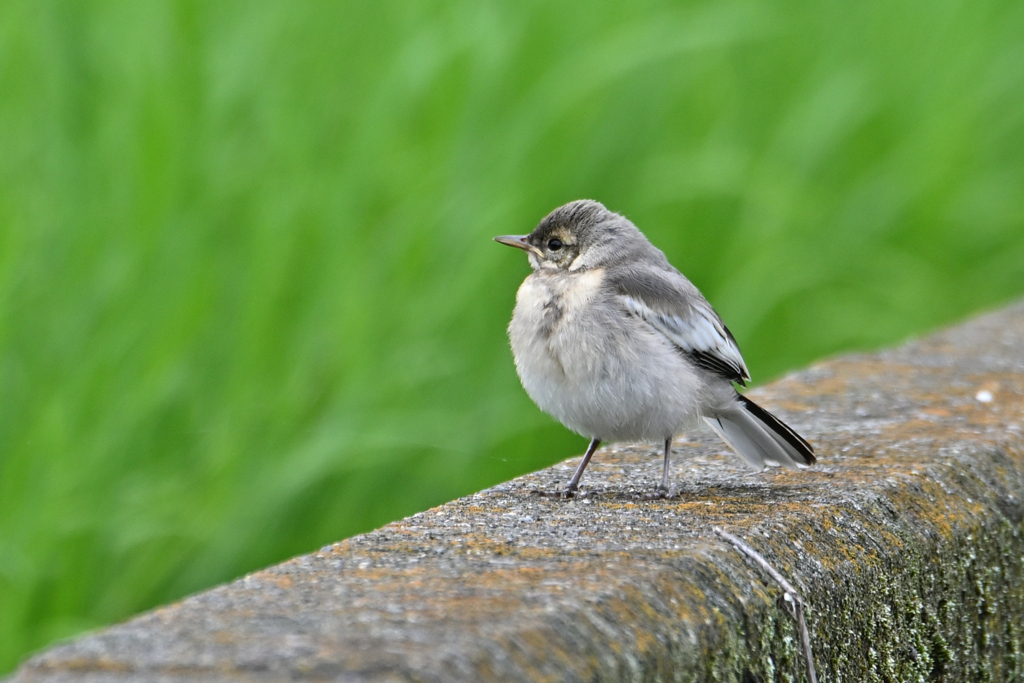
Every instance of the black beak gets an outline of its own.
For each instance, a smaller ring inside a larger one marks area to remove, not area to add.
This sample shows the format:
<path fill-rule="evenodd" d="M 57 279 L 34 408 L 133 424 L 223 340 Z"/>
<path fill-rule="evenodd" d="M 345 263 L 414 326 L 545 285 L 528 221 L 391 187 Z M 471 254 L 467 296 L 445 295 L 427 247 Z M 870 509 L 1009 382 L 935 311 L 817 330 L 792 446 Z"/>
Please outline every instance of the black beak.
<path fill-rule="evenodd" d="M 522 249 L 534 254 L 539 258 L 543 258 L 543 252 L 538 248 L 527 242 L 528 235 L 506 235 L 492 238 L 497 242 L 506 245 Z"/>

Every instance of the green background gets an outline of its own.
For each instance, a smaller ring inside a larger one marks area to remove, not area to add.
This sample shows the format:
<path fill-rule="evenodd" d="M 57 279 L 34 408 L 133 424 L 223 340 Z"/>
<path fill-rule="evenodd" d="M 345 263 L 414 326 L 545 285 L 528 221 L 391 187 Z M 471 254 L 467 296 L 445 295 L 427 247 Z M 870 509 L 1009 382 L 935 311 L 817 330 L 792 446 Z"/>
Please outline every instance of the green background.
<path fill-rule="evenodd" d="M 496 234 L 528 232 L 552 207 L 590 196 L 633 219 L 709 297 L 736 335 L 759 382 L 828 353 L 889 344 L 1024 293 L 1024 3 L 989 0 L 571 3 L 534 0 L 414 2 L 4 1 L 0 7 L 0 672 L 40 646 L 578 453 L 585 443 L 536 410 L 517 383 L 504 331 L 526 263 L 523 255 L 489 241 Z"/>

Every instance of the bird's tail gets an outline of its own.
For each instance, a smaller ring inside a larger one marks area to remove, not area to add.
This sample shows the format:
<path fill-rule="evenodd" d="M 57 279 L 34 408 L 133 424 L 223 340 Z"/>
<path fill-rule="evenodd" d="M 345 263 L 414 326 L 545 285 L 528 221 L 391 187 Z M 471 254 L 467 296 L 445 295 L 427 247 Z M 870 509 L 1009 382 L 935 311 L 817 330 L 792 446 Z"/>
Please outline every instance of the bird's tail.
<path fill-rule="evenodd" d="M 811 464 L 816 461 L 810 444 L 782 421 L 744 396 L 737 393 L 735 403 L 704 418 L 711 427 L 738 455 L 755 468 L 762 469 L 769 462 L 796 469 L 797 464 Z"/>

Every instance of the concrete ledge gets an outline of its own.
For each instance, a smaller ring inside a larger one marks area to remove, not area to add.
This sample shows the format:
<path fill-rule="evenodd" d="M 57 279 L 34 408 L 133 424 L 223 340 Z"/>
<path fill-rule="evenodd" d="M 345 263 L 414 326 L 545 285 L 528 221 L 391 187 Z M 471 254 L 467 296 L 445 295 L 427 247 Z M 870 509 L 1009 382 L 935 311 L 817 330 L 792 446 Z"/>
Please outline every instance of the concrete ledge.
<path fill-rule="evenodd" d="M 267 681 L 290 680 L 385 681 L 805 681 L 799 638 L 780 600 L 783 591 L 763 571 L 711 531 L 716 525 L 743 539 L 795 585 L 809 603 L 808 622 L 819 676 L 826 681 L 952 681 L 1019 680 L 1024 674 L 1024 539 L 1024 305 L 1018 305 L 892 351 L 838 358 L 793 375 L 752 394 L 804 433 L 818 448 L 820 464 L 808 470 L 750 473 L 707 434 L 677 443 L 678 499 L 646 500 L 661 474 L 657 447 L 615 447 L 598 452 L 584 481 L 586 496 L 572 501 L 546 497 L 571 475 L 574 460 L 408 518 L 42 653 L 17 671 L 14 681 Z"/>

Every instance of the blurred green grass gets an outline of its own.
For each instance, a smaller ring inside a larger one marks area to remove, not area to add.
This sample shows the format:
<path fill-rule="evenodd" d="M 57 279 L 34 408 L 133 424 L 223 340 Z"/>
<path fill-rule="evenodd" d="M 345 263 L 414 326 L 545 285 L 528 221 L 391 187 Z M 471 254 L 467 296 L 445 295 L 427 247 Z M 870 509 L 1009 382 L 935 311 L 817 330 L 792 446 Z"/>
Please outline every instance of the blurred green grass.
<path fill-rule="evenodd" d="M 486 0 L 390 4 L 371 2 L 10 2 L 0 6 L 0 672 L 50 642 L 564 458 L 584 444 L 537 411 L 518 386 L 504 333 L 526 260 L 490 242 L 491 235 L 528 231 L 550 208 L 578 197 L 594 197 L 632 218 L 701 287 L 731 326 L 758 381 L 839 350 L 888 344 L 1024 293 L 1024 5 L 1008 1 L 714 2 L 560 3 Z"/>

